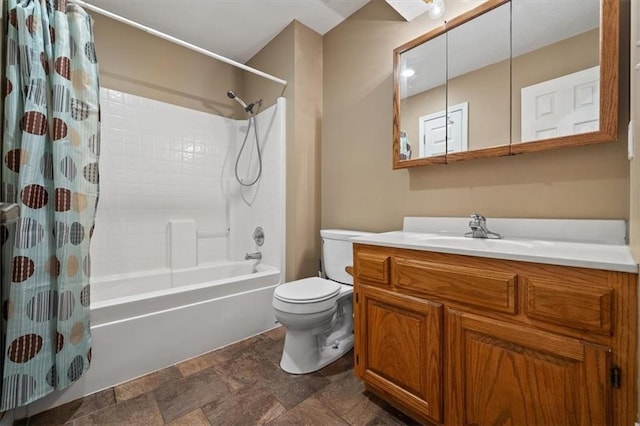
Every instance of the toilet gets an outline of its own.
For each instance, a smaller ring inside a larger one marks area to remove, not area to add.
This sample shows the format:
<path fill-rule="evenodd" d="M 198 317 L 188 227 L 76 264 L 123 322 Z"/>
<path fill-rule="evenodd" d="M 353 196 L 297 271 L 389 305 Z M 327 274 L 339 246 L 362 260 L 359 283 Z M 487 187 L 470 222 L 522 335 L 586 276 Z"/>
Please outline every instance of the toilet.
<path fill-rule="evenodd" d="M 316 371 L 338 359 L 353 347 L 353 277 L 345 271 L 345 267 L 353 265 L 352 243 L 348 240 L 353 237 L 364 235 L 364 232 L 341 230 L 321 230 L 325 274 L 329 279 L 316 277 L 303 279 L 282 284 L 275 288 L 272 302 L 276 318 L 286 329 L 285 341 L 280 365 L 283 370 L 292 374 L 304 374 Z"/>

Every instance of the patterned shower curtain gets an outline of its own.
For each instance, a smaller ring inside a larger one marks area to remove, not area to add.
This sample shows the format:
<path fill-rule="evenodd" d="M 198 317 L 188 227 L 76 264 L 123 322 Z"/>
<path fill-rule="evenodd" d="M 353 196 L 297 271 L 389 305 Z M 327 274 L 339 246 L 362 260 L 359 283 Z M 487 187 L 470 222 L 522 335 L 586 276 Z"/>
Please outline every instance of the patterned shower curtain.
<path fill-rule="evenodd" d="M 2 193 L 4 201 L 19 203 L 22 217 L 15 225 L 2 227 L 2 313 L 3 349 L 1 411 L 27 404 L 55 390 L 63 389 L 79 379 L 88 368 L 91 360 L 91 340 L 89 324 L 89 282 L 90 270 L 89 247 L 98 195 L 99 119 L 98 66 L 94 47 L 91 17 L 81 8 L 61 0 L 8 0 L 6 73 L 3 80 L 4 110 L 4 130 L 2 152 Z"/>

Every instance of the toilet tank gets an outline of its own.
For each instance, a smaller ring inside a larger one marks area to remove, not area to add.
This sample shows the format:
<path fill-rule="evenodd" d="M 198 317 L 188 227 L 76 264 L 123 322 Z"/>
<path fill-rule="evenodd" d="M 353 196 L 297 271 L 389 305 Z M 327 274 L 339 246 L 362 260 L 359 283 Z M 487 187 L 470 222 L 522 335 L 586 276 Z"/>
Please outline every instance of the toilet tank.
<path fill-rule="evenodd" d="M 366 232 L 359 231 L 330 229 L 332 230 L 320 230 L 322 241 L 323 260 L 325 275 L 330 279 L 345 284 L 353 285 L 353 277 L 345 271 L 345 267 L 353 265 L 353 248 L 349 238 L 355 237 L 367 234 Z"/>

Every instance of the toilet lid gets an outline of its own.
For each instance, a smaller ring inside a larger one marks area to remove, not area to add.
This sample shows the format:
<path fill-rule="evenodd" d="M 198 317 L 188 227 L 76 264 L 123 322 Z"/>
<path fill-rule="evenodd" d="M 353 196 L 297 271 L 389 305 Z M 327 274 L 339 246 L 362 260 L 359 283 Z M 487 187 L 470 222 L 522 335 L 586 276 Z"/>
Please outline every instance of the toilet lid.
<path fill-rule="evenodd" d="M 316 277 L 285 283 L 275 288 L 274 297 L 282 301 L 293 303 L 308 303 L 322 301 L 336 296 L 340 291 L 341 285 L 335 282 Z"/>

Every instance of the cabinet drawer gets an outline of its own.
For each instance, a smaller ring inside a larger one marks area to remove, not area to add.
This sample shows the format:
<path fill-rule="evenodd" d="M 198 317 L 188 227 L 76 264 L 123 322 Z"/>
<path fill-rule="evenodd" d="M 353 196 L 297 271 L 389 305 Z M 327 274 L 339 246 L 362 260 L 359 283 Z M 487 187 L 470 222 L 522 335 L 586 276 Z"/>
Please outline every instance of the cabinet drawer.
<path fill-rule="evenodd" d="M 444 299 L 510 314 L 516 314 L 516 295 L 517 274 L 510 272 L 501 272 L 421 261 L 398 257 L 392 260 L 392 282 L 394 286 L 440 299 Z"/>
<path fill-rule="evenodd" d="M 609 335 L 612 331 L 612 288 L 594 287 L 566 283 L 551 280 L 526 278 L 526 315 L 533 319 L 544 321 L 578 329 Z"/>
<path fill-rule="evenodd" d="M 389 267 L 390 259 L 388 255 L 358 252 L 356 256 L 355 266 L 357 278 L 382 284 L 388 285 L 389 281 Z"/>

